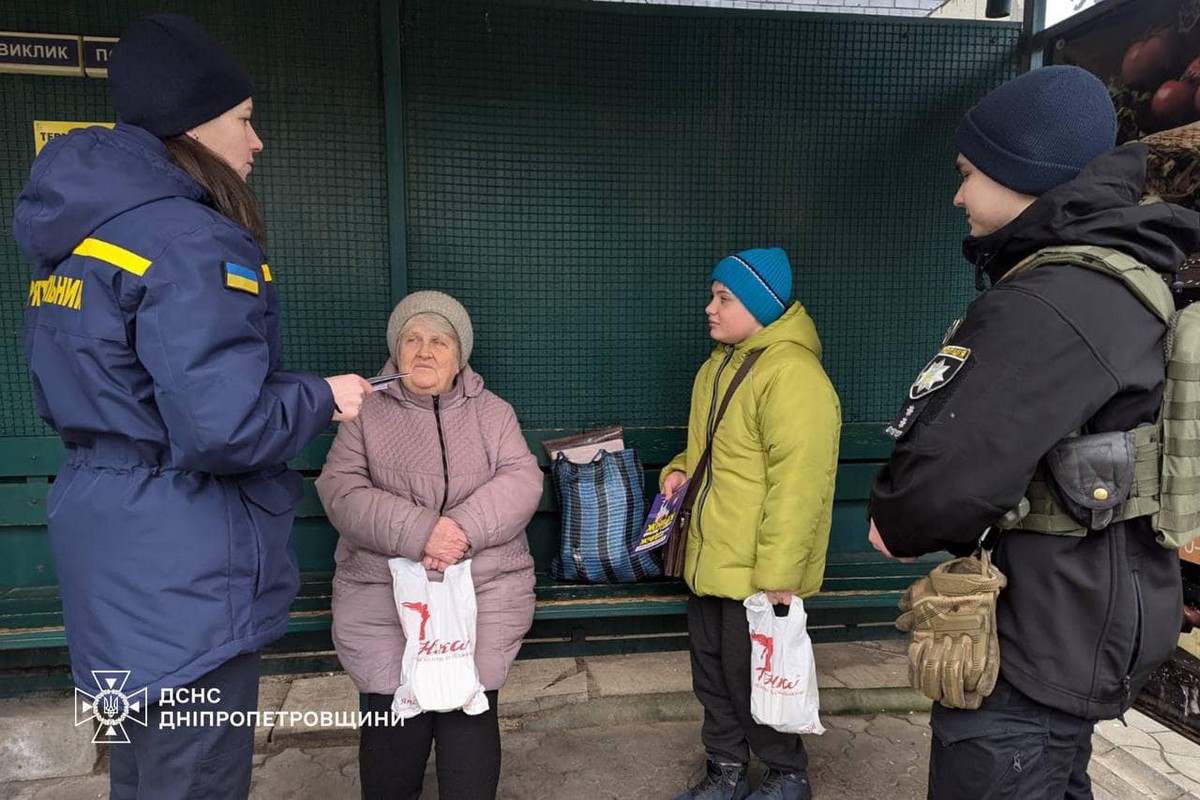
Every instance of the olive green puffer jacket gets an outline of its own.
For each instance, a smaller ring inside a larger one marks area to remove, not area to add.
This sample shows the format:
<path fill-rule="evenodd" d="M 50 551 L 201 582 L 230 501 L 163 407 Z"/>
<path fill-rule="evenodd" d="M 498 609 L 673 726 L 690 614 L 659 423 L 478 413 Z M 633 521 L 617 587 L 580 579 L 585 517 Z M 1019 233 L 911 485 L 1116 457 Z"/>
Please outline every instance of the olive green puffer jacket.
<path fill-rule="evenodd" d="M 735 346 L 719 345 L 698 371 L 692 393 L 687 450 L 675 457 L 662 473 L 663 478 L 677 469 L 689 474 L 703 453 L 712 419 L 738 367 L 751 350 L 766 349 L 734 395 L 716 432 L 708 474 L 696 477 L 702 482 L 691 517 L 684 576 L 693 593 L 741 600 L 760 590 L 790 590 L 803 598 L 816 593 L 822 584 L 830 529 L 841 420 L 839 399 L 820 363 L 821 345 L 813 322 L 800 304 L 794 303 L 780 319 Z"/>

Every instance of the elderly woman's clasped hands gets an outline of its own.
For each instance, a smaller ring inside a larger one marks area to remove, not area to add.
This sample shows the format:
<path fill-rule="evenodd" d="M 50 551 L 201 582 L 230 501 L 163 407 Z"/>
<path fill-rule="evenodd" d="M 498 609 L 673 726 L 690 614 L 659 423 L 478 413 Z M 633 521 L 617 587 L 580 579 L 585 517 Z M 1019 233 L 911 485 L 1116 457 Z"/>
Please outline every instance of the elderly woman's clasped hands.
<path fill-rule="evenodd" d="M 444 572 L 448 567 L 463 559 L 470 550 L 470 542 L 465 532 L 453 519 L 444 516 L 439 518 L 431 533 L 422 556 L 422 564 L 428 569 Z"/>

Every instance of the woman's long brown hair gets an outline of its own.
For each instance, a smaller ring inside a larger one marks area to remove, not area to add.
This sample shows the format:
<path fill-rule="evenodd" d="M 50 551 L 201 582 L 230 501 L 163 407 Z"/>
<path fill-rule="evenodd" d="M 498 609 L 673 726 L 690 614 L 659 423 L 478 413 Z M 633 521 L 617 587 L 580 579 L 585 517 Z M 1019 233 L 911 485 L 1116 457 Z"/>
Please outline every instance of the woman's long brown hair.
<path fill-rule="evenodd" d="M 265 247 L 267 237 L 264 218 L 255 194 L 238 173 L 221 158 L 202 144 L 186 134 L 164 140 L 173 161 L 193 178 L 208 194 L 213 208 L 248 230 L 261 246 Z"/>

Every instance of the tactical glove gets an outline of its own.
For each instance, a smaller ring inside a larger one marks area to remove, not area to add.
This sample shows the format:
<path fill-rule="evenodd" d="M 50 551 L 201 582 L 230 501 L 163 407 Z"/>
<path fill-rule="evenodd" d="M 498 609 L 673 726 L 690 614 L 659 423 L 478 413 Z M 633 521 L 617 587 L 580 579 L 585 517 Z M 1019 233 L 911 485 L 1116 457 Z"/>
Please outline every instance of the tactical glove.
<path fill-rule="evenodd" d="M 911 685 L 931 699 L 953 708 L 976 709 L 994 688 L 999 673 L 999 655 L 995 612 L 998 593 L 1006 584 L 1006 577 L 994 567 L 985 551 L 981 557 L 966 557 L 944 562 L 908 588 L 898 603 L 902 613 L 896 622 L 897 629 L 913 634 L 908 652 Z"/>

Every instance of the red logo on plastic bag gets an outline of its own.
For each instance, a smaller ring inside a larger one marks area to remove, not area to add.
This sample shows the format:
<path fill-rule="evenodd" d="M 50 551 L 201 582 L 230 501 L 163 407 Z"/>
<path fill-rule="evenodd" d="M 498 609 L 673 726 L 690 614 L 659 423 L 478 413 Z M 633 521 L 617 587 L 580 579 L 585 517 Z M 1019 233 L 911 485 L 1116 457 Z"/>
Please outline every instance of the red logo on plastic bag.
<path fill-rule="evenodd" d="M 767 687 L 788 690 L 796 688 L 798 682 L 772 673 L 772 661 L 774 649 L 774 637 L 759 633 L 751 632 L 750 637 L 753 642 L 762 646 L 763 650 L 763 665 L 755 669 L 759 682 Z"/>
<path fill-rule="evenodd" d="M 436 655 L 449 654 L 466 651 L 470 642 L 463 640 L 443 641 L 439 639 L 435 639 L 430 641 L 422 641 L 419 648 L 418 655 Z"/>
<path fill-rule="evenodd" d="M 407 609 L 417 611 L 421 617 L 418 640 L 424 642 L 426 637 L 426 624 L 430 618 L 430 614 L 428 604 L 415 602 L 403 602 L 402 606 Z"/>
<path fill-rule="evenodd" d="M 466 651 L 470 644 L 470 640 L 455 640 L 445 641 L 438 639 L 426 640 L 426 626 L 431 617 L 428 604 L 416 602 L 403 602 L 402 607 L 420 613 L 421 621 L 418 637 L 419 645 L 418 654 L 423 656 L 451 654 Z"/>
<path fill-rule="evenodd" d="M 759 633 L 751 632 L 750 636 L 753 642 L 759 644 L 763 647 L 764 657 L 764 665 L 757 670 L 761 674 L 765 672 L 769 673 L 771 670 L 772 659 L 774 647 L 774 637 Z"/>

